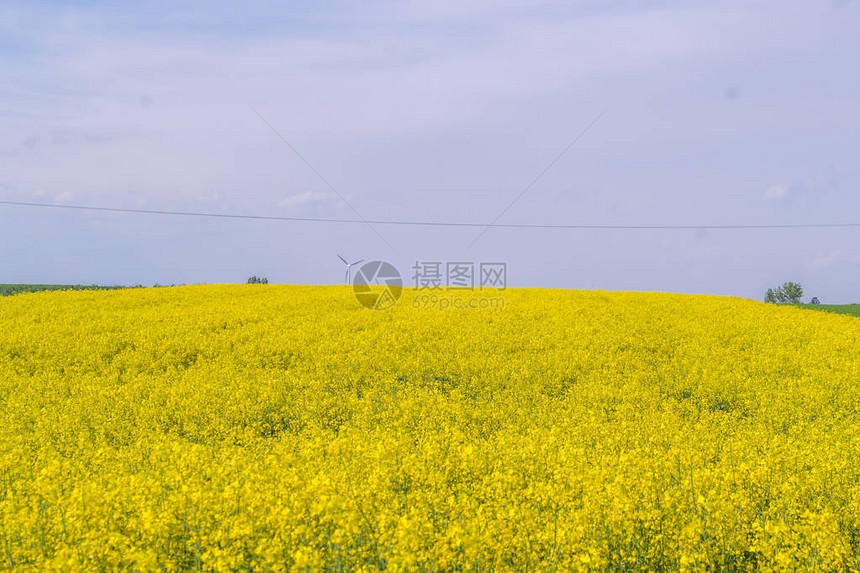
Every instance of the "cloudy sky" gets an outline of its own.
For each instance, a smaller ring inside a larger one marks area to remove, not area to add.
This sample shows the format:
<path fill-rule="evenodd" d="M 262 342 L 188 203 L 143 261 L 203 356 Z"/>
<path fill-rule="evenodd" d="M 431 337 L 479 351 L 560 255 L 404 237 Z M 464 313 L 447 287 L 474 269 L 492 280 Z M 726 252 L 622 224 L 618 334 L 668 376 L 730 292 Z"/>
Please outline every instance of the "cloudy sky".
<path fill-rule="evenodd" d="M 688 225 L 860 223 L 860 3 L 855 0 L 706 1 L 596 1 L 271 2 L 155 2 L 136 7 L 114 2 L 0 2 L 0 200 L 69 205 L 317 218 L 488 223 L 505 211 L 498 223 L 597 225 Z M 38 282 L 124 284 L 242 282 L 253 273 L 283 283 L 335 283 L 343 280 L 343 266 L 336 257 L 382 259 L 397 264 L 409 285 L 414 261 L 507 261 L 510 286 L 711 293 L 760 299 L 767 287 L 792 279 L 826 303 L 860 302 L 860 228 L 624 230 L 490 229 L 475 242 L 482 229 L 217 219 L 93 212 L 1 205 L 0 283 Z M 560 153 L 594 121 L 589 130 L 555 162 Z"/>

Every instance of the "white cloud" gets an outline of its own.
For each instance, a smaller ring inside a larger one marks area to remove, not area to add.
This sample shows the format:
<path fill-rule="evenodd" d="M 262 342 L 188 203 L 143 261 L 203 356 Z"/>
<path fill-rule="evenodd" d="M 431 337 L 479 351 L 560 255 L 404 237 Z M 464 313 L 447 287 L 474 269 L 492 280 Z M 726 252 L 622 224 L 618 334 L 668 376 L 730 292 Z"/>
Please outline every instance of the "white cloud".
<path fill-rule="evenodd" d="M 766 190 L 764 194 L 764 199 L 772 201 L 780 201 L 786 199 L 788 196 L 789 188 L 785 185 L 773 185 Z"/>
<path fill-rule="evenodd" d="M 291 195 L 284 206 L 323 202 L 297 191 L 319 181 L 253 113 L 251 104 L 339 188 L 352 182 L 346 175 L 338 182 L 337 161 L 325 155 L 369 138 L 421 137 L 505 117 L 518 102 L 565 93 L 594 79 L 654 69 L 733 49 L 715 33 L 714 19 L 730 19 L 720 11 L 679 9 L 586 11 L 553 17 L 554 10 L 528 18 L 514 17 L 529 4 L 516 0 L 507 0 L 500 10 L 488 1 L 467 10 L 454 1 L 433 6 L 429 16 L 423 3 L 410 4 L 410 18 L 432 18 L 425 30 L 391 25 L 382 11 L 379 22 L 309 34 L 270 33 L 222 37 L 215 31 L 185 35 L 154 27 L 120 34 L 97 14 L 70 10 L 53 17 L 49 11 L 4 10 L 22 24 L 38 21 L 43 32 L 26 35 L 36 54 L 10 61 L 0 92 L 0 169 L 7 180 L 24 193 L 40 188 L 54 194 L 69 190 L 86 199 L 127 198 L 142 191 L 155 200 L 199 200 L 214 193 L 233 196 L 242 188 L 242 202 L 272 205 L 278 202 L 286 180 Z M 437 21 L 460 20 L 471 32 L 440 36 L 447 29 L 432 26 Z M 597 114 L 599 105 L 577 108 L 577 126 Z M 20 143 L 35 135 L 44 143 L 28 148 Z M 474 10 L 480 9 L 482 26 L 474 28 Z M 389 20 L 404 17 L 392 9 Z"/>
<path fill-rule="evenodd" d="M 835 252 L 827 255 L 820 255 L 816 257 L 813 261 L 813 266 L 818 267 L 827 267 L 831 266 L 836 263 L 839 259 L 839 252 Z"/>
<path fill-rule="evenodd" d="M 339 197 L 333 193 L 329 193 L 310 191 L 289 196 L 277 202 L 277 207 L 293 207 L 307 205 L 313 203 L 342 201 Z"/>
<path fill-rule="evenodd" d="M 75 193 L 71 191 L 67 191 L 57 194 L 54 199 L 56 203 L 65 203 L 71 201 L 75 199 Z"/>
<path fill-rule="evenodd" d="M 834 185 L 826 181 L 821 181 L 817 178 L 809 178 L 802 181 L 797 181 L 790 184 L 779 184 L 768 187 L 763 196 L 764 200 L 781 208 L 791 208 L 809 214 L 815 211 L 825 198 L 831 197 L 834 190 Z"/>

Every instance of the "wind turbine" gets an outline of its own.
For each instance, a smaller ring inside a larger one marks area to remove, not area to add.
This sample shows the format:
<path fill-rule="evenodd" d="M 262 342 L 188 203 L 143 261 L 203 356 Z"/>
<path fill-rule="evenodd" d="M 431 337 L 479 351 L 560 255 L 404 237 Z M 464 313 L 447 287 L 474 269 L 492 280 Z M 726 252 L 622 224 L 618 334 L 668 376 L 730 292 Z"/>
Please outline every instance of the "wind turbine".
<path fill-rule="evenodd" d="M 338 258 L 346 265 L 346 284 L 350 284 L 351 272 L 351 267 L 365 261 L 361 260 L 351 263 L 350 263 L 339 254 L 337 254 Z"/>

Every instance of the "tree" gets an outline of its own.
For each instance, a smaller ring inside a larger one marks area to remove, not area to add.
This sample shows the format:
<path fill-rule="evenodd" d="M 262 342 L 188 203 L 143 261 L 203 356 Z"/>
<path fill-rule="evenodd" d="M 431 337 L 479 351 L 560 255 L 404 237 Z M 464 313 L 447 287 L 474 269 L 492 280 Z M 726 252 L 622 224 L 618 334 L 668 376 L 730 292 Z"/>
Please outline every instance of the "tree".
<path fill-rule="evenodd" d="M 799 283 L 787 282 L 778 290 L 781 290 L 784 300 L 780 302 L 791 304 L 799 304 L 803 295 L 803 291 L 802 287 Z"/>
<path fill-rule="evenodd" d="M 783 304 L 799 304 L 803 295 L 803 289 L 800 283 L 787 282 L 775 289 L 768 289 L 765 296 L 765 302 Z"/>
<path fill-rule="evenodd" d="M 265 277 L 261 277 L 253 276 L 248 279 L 247 284 L 268 284 L 268 279 Z"/>
<path fill-rule="evenodd" d="M 818 297 L 812 297 L 810 304 L 820 304 Z"/>

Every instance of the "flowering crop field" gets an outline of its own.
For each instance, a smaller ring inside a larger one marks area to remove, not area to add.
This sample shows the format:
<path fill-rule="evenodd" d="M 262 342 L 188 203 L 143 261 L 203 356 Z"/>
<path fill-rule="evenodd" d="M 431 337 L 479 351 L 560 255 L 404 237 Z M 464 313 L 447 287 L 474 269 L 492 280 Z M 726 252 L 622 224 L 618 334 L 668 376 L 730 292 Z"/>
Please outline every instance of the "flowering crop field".
<path fill-rule="evenodd" d="M 389 571 L 786 570 L 860 570 L 860 319 L 721 297 L 525 289 L 504 290 L 504 308 L 435 310 L 412 307 L 408 288 L 401 303 L 385 313 L 361 309 L 346 287 L 250 285 L 35 293 L 0 299 L 0 567 L 24 570 Z"/>

